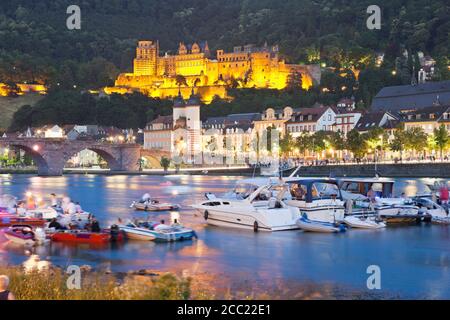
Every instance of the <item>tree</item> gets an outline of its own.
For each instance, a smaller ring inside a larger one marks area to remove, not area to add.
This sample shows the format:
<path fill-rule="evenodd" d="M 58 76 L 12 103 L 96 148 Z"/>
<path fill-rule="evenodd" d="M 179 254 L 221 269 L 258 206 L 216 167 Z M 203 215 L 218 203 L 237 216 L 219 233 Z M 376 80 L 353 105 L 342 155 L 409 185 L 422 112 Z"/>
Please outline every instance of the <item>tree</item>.
<path fill-rule="evenodd" d="M 175 80 L 176 84 L 178 87 L 185 86 L 187 87 L 188 86 L 187 82 L 186 77 L 185 77 L 182 75 L 176 75 Z"/>
<path fill-rule="evenodd" d="M 291 134 L 290 133 L 286 133 L 283 138 L 280 139 L 280 151 L 282 155 L 286 156 L 292 151 L 294 146 L 294 142 Z"/>
<path fill-rule="evenodd" d="M 346 148 L 353 153 L 353 155 L 357 158 L 359 158 L 363 157 L 366 151 L 366 144 L 362 136 L 356 129 L 353 129 L 347 133 Z"/>
<path fill-rule="evenodd" d="M 294 70 L 289 74 L 287 78 L 286 85 L 287 90 L 293 91 L 302 89 L 302 74 L 298 71 Z"/>
<path fill-rule="evenodd" d="M 337 151 L 341 151 L 345 149 L 346 145 L 345 144 L 345 140 L 343 134 L 340 132 L 330 132 L 328 135 L 328 140 L 332 148 Z"/>
<path fill-rule="evenodd" d="M 299 152 L 303 154 L 304 158 L 306 156 L 306 152 L 309 151 L 311 151 L 313 147 L 311 146 L 313 145 L 312 136 L 306 131 L 305 131 L 301 133 L 301 135 L 296 138 L 295 145 L 297 149 L 298 147 Z"/>
<path fill-rule="evenodd" d="M 319 153 L 325 150 L 326 150 L 327 146 L 328 138 L 328 133 L 325 131 L 321 130 L 316 132 L 315 132 L 312 137 L 313 141 L 313 147 L 314 151 Z"/>
<path fill-rule="evenodd" d="M 421 127 L 411 127 L 413 128 L 409 128 L 404 132 L 405 138 L 405 148 L 408 150 L 416 151 L 417 152 L 424 151 L 427 147 L 428 143 L 428 139 L 427 135 Z"/>
<path fill-rule="evenodd" d="M 394 137 L 392 141 L 390 142 L 389 147 L 392 151 L 395 151 L 400 153 L 400 159 L 404 158 L 403 157 L 403 152 L 405 149 L 406 138 L 405 133 L 403 127 L 398 127 L 394 132 Z"/>
<path fill-rule="evenodd" d="M 447 145 L 449 141 L 449 135 L 445 125 L 441 124 L 442 125 L 438 128 L 434 128 L 434 141 L 437 147 L 439 148 L 441 162 L 443 159 L 443 150 Z"/>
<path fill-rule="evenodd" d="M 171 161 L 167 157 L 163 156 L 160 161 L 161 168 L 162 166 L 165 172 L 166 171 L 167 171 L 170 165 Z"/>

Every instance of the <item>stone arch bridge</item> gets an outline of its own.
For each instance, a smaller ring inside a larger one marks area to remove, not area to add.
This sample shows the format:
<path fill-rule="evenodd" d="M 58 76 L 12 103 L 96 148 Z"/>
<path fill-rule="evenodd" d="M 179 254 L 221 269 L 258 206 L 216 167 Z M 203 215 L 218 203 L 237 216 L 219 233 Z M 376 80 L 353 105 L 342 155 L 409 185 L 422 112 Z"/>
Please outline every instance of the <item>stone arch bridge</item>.
<path fill-rule="evenodd" d="M 66 162 L 79 152 L 86 149 L 96 152 L 99 155 L 108 163 L 110 170 L 115 172 L 126 171 L 137 171 L 139 168 L 139 163 L 141 146 L 137 144 L 117 144 L 87 140 L 69 140 L 62 138 L 0 138 L 0 147 L 12 147 L 24 150 L 28 154 L 30 155 L 37 166 L 39 176 L 59 176 L 63 174 L 63 170 Z"/>

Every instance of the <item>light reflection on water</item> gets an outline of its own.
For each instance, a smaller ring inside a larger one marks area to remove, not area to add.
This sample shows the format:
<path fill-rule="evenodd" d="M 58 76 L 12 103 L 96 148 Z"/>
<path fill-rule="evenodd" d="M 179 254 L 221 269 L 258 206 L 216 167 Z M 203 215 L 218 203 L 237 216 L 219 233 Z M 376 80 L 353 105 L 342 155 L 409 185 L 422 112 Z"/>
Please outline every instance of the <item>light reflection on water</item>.
<path fill-rule="evenodd" d="M 205 192 L 223 193 L 235 184 L 236 177 L 177 176 L 115 176 L 71 175 L 54 178 L 46 178 L 23 175 L 0 175 L 0 193 L 23 195 L 28 191 L 44 196 L 54 192 L 60 195 L 70 195 L 74 201 L 80 201 L 84 209 L 94 213 L 105 225 L 114 223 L 119 218 L 125 219 L 135 217 L 144 218 L 150 216 L 152 220 L 169 220 L 177 216 L 172 213 L 154 213 L 134 212 L 128 206 L 145 192 L 164 201 L 180 203 L 182 207 L 179 213 L 182 222 L 197 231 L 200 240 L 177 243 L 163 244 L 148 242 L 128 242 L 121 244 L 99 246 L 53 243 L 49 246 L 33 249 L 43 259 L 50 259 L 55 265 L 88 264 L 98 268 L 119 271 L 146 269 L 181 271 L 186 270 L 190 273 L 224 274 L 243 279 L 254 279 L 261 282 L 277 279 L 304 281 L 331 282 L 365 290 L 367 277 L 366 266 L 373 264 L 380 265 L 382 272 L 382 289 L 410 296 L 418 296 L 450 298 L 450 227 L 427 225 L 389 228 L 385 230 L 352 230 L 344 234 L 314 234 L 295 231 L 272 233 L 259 233 L 206 226 L 201 216 L 195 216 L 189 205 L 203 198 Z M 10 264 L 19 264 L 28 258 L 23 249 L 6 242 L 0 233 L 0 262 Z M 395 194 L 403 192 L 410 194 L 427 191 L 423 183 L 434 183 L 432 179 L 409 179 L 397 179 Z"/>

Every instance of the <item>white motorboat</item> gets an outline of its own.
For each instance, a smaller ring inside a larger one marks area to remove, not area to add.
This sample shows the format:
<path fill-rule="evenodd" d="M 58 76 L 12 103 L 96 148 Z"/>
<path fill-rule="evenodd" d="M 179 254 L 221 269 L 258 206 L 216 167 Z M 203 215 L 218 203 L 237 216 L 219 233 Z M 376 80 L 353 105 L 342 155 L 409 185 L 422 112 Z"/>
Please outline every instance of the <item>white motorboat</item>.
<path fill-rule="evenodd" d="M 427 221 L 431 221 L 432 223 L 441 224 L 446 224 L 444 225 L 450 224 L 449 208 L 441 205 L 428 198 L 424 197 L 418 197 L 413 199 L 416 204 L 419 208 L 419 210 L 424 217 L 426 217 Z"/>
<path fill-rule="evenodd" d="M 309 220 L 321 222 L 334 223 L 343 222 L 345 211 L 344 203 L 336 180 L 327 178 L 310 178 L 290 177 L 288 178 L 283 178 L 286 188 L 282 197 L 281 197 L 286 204 L 293 207 L 299 208 L 302 213 L 306 213 Z"/>
<path fill-rule="evenodd" d="M 131 223 L 126 224 L 128 225 L 119 225 L 119 229 L 124 232 L 126 238 L 134 240 L 147 241 L 152 241 L 156 239 L 156 236 L 146 228 L 140 227 L 139 228 L 137 224 Z"/>
<path fill-rule="evenodd" d="M 37 228 L 33 231 L 31 226 L 22 225 L 10 226 L 4 233 L 4 236 L 13 243 L 21 245 L 29 246 L 33 246 L 47 243 L 49 241 L 46 236 L 45 230 L 41 228 Z"/>
<path fill-rule="evenodd" d="M 385 228 L 387 224 L 380 220 L 375 216 L 365 216 L 349 215 L 351 216 L 346 216 L 344 219 L 344 223 L 353 228 L 372 229 L 378 229 Z"/>
<path fill-rule="evenodd" d="M 313 232 L 326 233 L 332 233 L 345 232 L 346 230 L 345 226 L 342 224 L 329 223 L 329 222 L 314 221 L 307 218 L 307 215 L 303 215 L 300 219 L 298 219 L 296 223 L 299 227 L 301 229 L 305 231 Z"/>
<path fill-rule="evenodd" d="M 123 225 L 119 226 L 119 229 L 124 232 L 127 238 L 136 240 L 149 241 L 160 241 L 169 242 L 178 241 L 189 240 L 193 238 L 197 238 L 196 232 L 191 229 L 187 228 L 180 225 L 174 225 L 170 226 L 166 225 L 162 225 L 158 223 L 152 222 L 139 222 L 135 223 L 128 223 L 127 225 Z"/>
<path fill-rule="evenodd" d="M 134 210 L 147 211 L 170 211 L 179 210 L 180 208 L 181 207 L 177 204 L 167 203 L 161 203 L 157 200 L 150 200 L 146 201 L 136 201 L 131 204 L 130 207 L 136 209 Z"/>
<path fill-rule="evenodd" d="M 359 215 L 364 214 L 368 211 L 374 210 L 377 215 L 388 223 L 399 223 L 414 222 L 422 218 L 419 213 L 419 209 L 410 198 L 399 198 L 393 197 L 393 192 L 394 180 L 383 178 L 346 178 L 339 181 L 340 188 L 344 200 L 352 202 L 351 210 L 351 214 Z"/>
<path fill-rule="evenodd" d="M 206 195 L 207 199 L 197 204 L 192 205 L 203 217 L 208 224 L 217 226 L 238 228 L 259 231 L 277 231 L 297 229 L 296 221 L 300 216 L 300 211 L 297 207 L 288 206 L 282 199 L 283 194 L 278 191 L 286 185 L 281 181 L 277 179 L 272 180 L 268 179 L 250 179 L 245 182 L 252 186 L 248 191 L 242 192 L 236 189 L 229 194 L 223 197 L 218 197 L 211 194 Z"/>

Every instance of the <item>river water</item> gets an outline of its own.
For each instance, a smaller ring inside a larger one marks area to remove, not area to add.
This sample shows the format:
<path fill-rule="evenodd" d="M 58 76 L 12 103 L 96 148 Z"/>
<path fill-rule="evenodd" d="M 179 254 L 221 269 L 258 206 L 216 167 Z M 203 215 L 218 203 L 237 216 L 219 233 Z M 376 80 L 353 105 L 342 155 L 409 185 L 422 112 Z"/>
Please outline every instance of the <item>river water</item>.
<path fill-rule="evenodd" d="M 378 265 L 381 271 L 381 292 L 407 298 L 450 298 L 450 227 L 426 224 L 409 226 L 389 227 L 384 230 L 352 230 L 343 234 L 321 234 L 290 231 L 272 233 L 245 231 L 207 226 L 201 216 L 196 216 L 194 211 L 189 205 L 203 198 L 205 192 L 222 193 L 231 188 L 240 177 L 192 176 L 142 176 L 70 175 L 46 178 L 26 175 L 0 175 L 0 194 L 13 194 L 20 197 L 29 191 L 45 197 L 53 192 L 59 195 L 69 195 L 72 199 L 81 203 L 84 209 L 95 214 L 105 227 L 122 219 L 138 217 L 157 221 L 161 219 L 168 221 L 179 214 L 181 222 L 197 231 L 199 240 L 168 244 L 130 241 L 122 244 L 97 247 L 86 245 L 72 245 L 57 243 L 33 249 L 40 257 L 62 267 L 70 265 L 88 265 L 101 270 L 106 269 L 116 272 L 145 269 L 224 275 L 233 279 L 251 279 L 260 283 L 282 280 L 286 282 L 305 281 L 323 284 L 331 284 L 367 292 L 367 266 Z M 141 197 L 146 192 L 159 199 L 182 204 L 182 208 L 179 213 L 143 213 L 135 212 L 129 208 L 130 202 Z M 18 265 L 28 259 L 30 251 L 11 245 L 0 235 L 0 264 Z M 395 193 L 405 192 L 410 195 L 427 190 L 424 183 L 432 180 L 410 178 L 396 180 Z"/>

